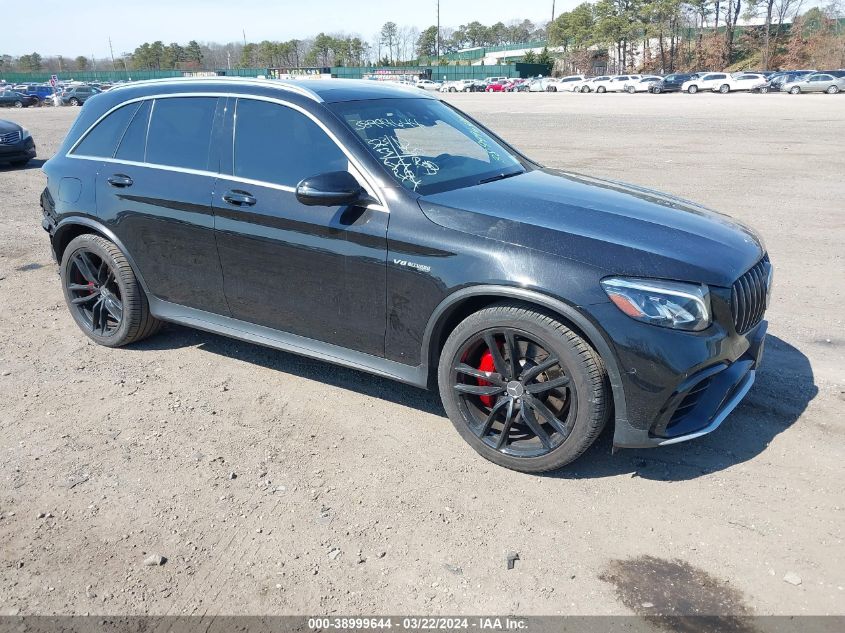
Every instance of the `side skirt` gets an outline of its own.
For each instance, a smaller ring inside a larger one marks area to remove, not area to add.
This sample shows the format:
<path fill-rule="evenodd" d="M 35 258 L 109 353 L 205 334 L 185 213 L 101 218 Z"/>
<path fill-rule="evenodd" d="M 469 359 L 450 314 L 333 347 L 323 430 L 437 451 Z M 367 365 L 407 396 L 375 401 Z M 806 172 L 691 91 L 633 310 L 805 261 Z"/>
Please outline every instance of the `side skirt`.
<path fill-rule="evenodd" d="M 152 315 L 162 320 L 179 324 L 284 351 L 363 371 L 423 388 L 427 386 L 427 369 L 423 366 L 411 366 L 330 344 L 266 327 L 153 298 L 149 298 L 149 304 Z"/>

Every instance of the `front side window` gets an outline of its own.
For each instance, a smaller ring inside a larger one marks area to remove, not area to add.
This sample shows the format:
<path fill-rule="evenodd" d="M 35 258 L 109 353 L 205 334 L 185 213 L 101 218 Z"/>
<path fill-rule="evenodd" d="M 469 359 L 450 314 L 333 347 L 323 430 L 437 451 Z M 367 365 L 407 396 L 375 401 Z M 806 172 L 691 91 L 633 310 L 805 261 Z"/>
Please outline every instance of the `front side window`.
<path fill-rule="evenodd" d="M 370 153 L 380 162 L 395 181 L 407 189 L 424 195 L 477 184 L 526 171 L 519 160 L 481 128 L 438 100 L 408 98 L 404 99 L 383 99 L 341 102 L 329 106 L 356 134 Z"/>
<path fill-rule="evenodd" d="M 74 149 L 73 154 L 77 155 L 108 158 L 113 157 L 123 134 L 139 107 L 140 103 L 132 103 L 119 108 L 107 116 L 94 127 Z"/>
<path fill-rule="evenodd" d="M 304 178 L 334 171 L 348 170 L 348 158 L 320 126 L 299 111 L 279 104 L 242 98 L 238 100 L 235 113 L 234 166 L 234 176 L 285 186 L 294 187 Z"/>
<path fill-rule="evenodd" d="M 211 133 L 217 97 L 178 97 L 156 99 L 153 106 L 146 146 L 146 163 L 200 170 L 207 169 Z"/>

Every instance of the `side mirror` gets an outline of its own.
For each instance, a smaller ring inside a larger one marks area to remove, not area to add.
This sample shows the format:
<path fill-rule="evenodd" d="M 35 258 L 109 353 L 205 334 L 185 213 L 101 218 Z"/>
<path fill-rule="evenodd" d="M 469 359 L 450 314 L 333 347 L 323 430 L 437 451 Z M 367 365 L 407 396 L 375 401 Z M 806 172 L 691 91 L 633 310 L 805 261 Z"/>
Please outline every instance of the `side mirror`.
<path fill-rule="evenodd" d="M 303 205 L 312 206 L 343 206 L 369 202 L 370 198 L 366 192 L 353 175 L 346 171 L 335 171 L 305 178 L 298 183 L 295 192 L 297 200 Z"/>

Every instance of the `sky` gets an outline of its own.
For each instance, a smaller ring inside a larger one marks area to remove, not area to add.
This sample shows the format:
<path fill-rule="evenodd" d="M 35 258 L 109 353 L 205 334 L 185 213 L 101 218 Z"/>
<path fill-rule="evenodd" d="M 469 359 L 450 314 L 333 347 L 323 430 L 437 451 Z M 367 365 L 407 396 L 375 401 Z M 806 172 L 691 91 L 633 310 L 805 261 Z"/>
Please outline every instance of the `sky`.
<path fill-rule="evenodd" d="M 320 32 L 357 34 L 370 42 L 383 23 L 389 21 L 422 29 L 436 23 L 436 0 L 75 0 L 0 0 L 6 26 L 0 34 L 0 53 L 17 56 L 35 51 L 46 57 L 55 55 L 109 57 L 109 36 L 113 44 L 115 57 L 134 50 L 140 43 L 156 41 L 185 43 L 192 39 L 223 43 L 242 40 L 245 30 L 247 41 L 280 40 L 310 37 Z M 496 22 L 527 18 L 533 21 L 548 21 L 552 13 L 552 0 L 440 0 L 440 25 L 453 27 L 476 20 L 488 25 Z M 584 0 L 555 0 L 555 14 L 571 9 Z"/>

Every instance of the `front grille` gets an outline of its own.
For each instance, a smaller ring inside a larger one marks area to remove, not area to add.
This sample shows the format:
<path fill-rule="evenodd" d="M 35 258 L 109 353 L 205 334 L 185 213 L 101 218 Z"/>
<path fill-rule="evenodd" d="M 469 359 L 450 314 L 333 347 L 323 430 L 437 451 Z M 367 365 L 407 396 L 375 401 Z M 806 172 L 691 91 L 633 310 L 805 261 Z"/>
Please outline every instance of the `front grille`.
<path fill-rule="evenodd" d="M 707 377 L 692 388 L 687 394 L 673 413 L 666 428 L 670 428 L 685 418 L 687 414 L 691 412 L 698 403 L 700 398 L 710 385 L 711 381 L 711 377 Z"/>
<path fill-rule="evenodd" d="M 767 255 L 733 284 L 731 291 L 731 309 L 736 331 L 741 334 L 747 332 L 761 321 L 765 312 L 767 295 L 767 283 L 770 266 Z"/>
<path fill-rule="evenodd" d="M 8 133 L 4 134 L 0 134 L 0 144 L 13 144 L 17 143 L 21 140 L 22 136 L 21 130 Z"/>

